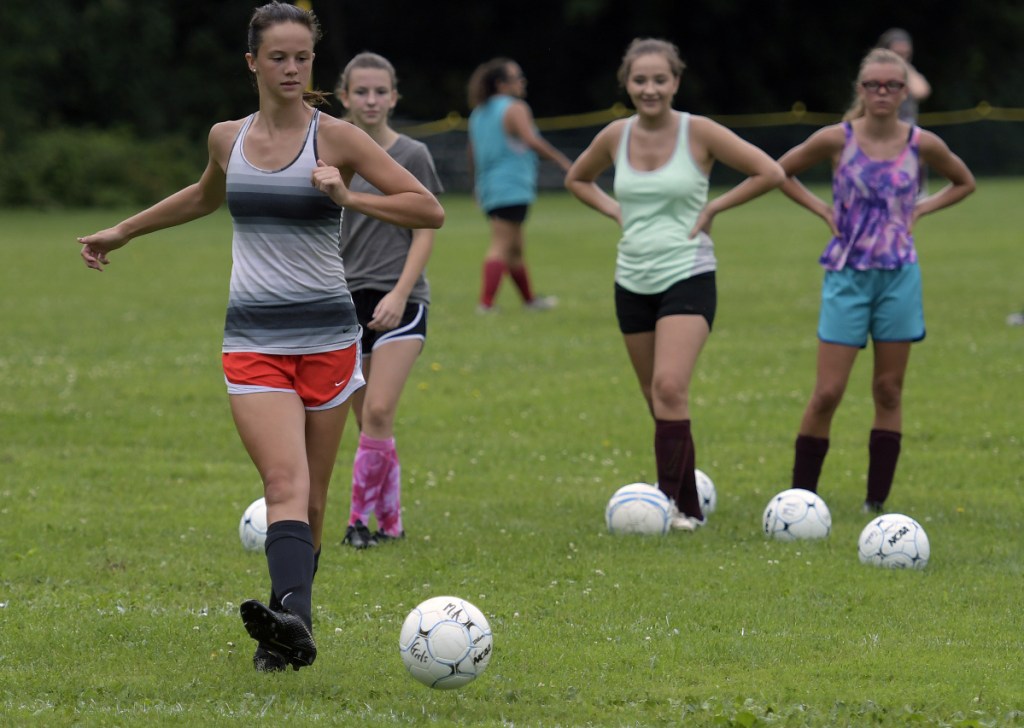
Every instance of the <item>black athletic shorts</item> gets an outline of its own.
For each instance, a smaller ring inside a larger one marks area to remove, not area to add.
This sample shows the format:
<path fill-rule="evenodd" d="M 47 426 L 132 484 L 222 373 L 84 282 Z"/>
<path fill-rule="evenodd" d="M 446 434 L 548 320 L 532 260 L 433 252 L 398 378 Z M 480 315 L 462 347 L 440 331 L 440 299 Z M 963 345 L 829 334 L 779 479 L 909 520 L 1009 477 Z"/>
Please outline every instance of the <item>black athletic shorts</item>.
<path fill-rule="evenodd" d="M 529 207 L 526 204 L 495 208 L 486 212 L 487 217 L 494 218 L 513 223 L 523 223 L 526 219 Z"/>
<path fill-rule="evenodd" d="M 639 294 L 630 291 L 615 283 L 615 307 L 620 330 L 624 335 L 654 331 L 658 319 L 671 315 L 699 315 L 705 317 L 710 331 L 714 323 L 717 301 L 715 272 L 711 271 L 678 281 L 663 292 L 655 294 Z"/>
<path fill-rule="evenodd" d="M 367 327 L 377 305 L 387 292 L 379 290 L 364 289 L 351 292 L 359 322 L 362 327 L 362 335 L 361 344 L 364 357 L 371 356 L 374 349 L 388 342 L 407 339 L 417 339 L 425 343 L 427 328 L 427 317 L 428 307 L 421 303 L 407 302 L 401 321 L 395 328 L 388 331 L 371 330 Z"/>

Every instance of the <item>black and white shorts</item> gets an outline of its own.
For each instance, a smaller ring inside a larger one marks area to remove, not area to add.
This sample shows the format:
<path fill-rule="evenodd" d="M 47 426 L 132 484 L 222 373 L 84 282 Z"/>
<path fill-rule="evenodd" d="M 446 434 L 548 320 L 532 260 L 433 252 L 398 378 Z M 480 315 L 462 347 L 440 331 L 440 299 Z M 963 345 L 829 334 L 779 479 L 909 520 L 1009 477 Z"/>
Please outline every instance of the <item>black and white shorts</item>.
<path fill-rule="evenodd" d="M 376 306 L 389 291 L 363 289 L 351 292 L 358 319 L 362 329 L 362 351 L 364 357 L 369 357 L 374 349 L 384 344 L 394 341 L 413 339 L 425 342 L 427 330 L 427 321 L 428 307 L 421 303 L 407 303 L 403 316 L 397 327 L 387 331 L 370 330 L 367 323 L 372 319 Z"/>

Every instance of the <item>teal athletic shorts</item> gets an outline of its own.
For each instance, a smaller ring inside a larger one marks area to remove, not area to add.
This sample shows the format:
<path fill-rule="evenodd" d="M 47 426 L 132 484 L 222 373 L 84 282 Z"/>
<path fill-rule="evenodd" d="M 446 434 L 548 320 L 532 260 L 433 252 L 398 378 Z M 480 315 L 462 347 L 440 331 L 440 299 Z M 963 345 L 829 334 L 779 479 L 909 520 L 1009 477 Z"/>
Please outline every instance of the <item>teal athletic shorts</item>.
<path fill-rule="evenodd" d="M 916 342 L 925 338 L 921 277 L 919 264 L 912 263 L 893 270 L 870 269 L 866 270 L 845 269 L 837 271 L 826 271 L 823 286 L 818 331 L 818 337 L 823 342 L 865 348 L 869 334 L 874 342 Z"/>

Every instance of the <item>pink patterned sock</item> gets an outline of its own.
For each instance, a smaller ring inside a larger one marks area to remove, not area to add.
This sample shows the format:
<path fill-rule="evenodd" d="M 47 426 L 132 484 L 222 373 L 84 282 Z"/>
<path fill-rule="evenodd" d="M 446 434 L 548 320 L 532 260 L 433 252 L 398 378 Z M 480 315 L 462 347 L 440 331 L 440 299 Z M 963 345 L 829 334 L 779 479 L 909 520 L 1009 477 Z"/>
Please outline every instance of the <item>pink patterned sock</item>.
<path fill-rule="evenodd" d="M 392 439 L 375 439 L 360 433 L 358 448 L 353 463 L 352 490 L 350 516 L 348 525 L 353 525 L 358 520 L 367 526 L 369 517 L 378 507 L 378 501 L 391 465 L 391 454 L 394 448 Z"/>
<path fill-rule="evenodd" d="M 378 504 L 377 513 L 379 529 L 388 536 L 399 537 L 403 530 L 401 514 L 400 494 L 401 486 L 401 468 L 393 437 L 391 442 L 390 459 L 390 467 L 383 485 Z"/>

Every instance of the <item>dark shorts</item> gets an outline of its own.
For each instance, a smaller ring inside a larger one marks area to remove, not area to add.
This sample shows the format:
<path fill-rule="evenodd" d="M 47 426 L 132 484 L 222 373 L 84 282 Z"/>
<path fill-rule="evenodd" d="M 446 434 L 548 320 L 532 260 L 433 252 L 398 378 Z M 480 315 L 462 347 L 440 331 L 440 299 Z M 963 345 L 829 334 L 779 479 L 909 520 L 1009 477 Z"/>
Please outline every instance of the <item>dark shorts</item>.
<path fill-rule="evenodd" d="M 397 327 L 388 331 L 369 330 L 368 323 L 372 319 L 375 308 L 387 292 L 367 289 L 351 292 L 359 322 L 362 327 L 362 351 L 364 357 L 369 357 L 375 348 L 392 341 L 415 339 L 425 343 L 427 328 L 427 317 L 428 307 L 420 303 L 407 303 L 402 319 Z"/>
<path fill-rule="evenodd" d="M 496 208 L 486 211 L 487 217 L 494 218 L 513 223 L 523 223 L 526 219 L 529 208 L 529 205 L 518 205 Z"/>
<path fill-rule="evenodd" d="M 615 283 L 615 307 L 620 330 L 624 335 L 654 331 L 659 318 L 672 315 L 699 315 L 705 317 L 710 331 L 714 322 L 717 300 L 715 272 L 711 271 L 678 281 L 663 292 L 655 294 L 639 294 L 630 291 Z"/>

